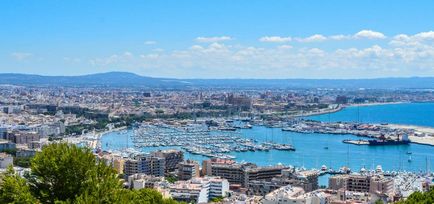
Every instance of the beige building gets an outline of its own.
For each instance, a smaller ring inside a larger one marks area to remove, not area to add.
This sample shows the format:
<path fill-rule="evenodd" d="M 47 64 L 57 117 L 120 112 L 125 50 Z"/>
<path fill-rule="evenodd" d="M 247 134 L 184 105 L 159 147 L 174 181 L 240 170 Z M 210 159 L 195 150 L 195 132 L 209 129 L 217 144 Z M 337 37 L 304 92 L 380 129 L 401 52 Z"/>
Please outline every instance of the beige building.
<path fill-rule="evenodd" d="M 149 175 L 143 174 L 134 174 L 130 176 L 129 175 L 127 186 L 132 189 L 152 188 L 157 188 L 159 183 L 164 181 L 164 177 L 157 177 Z"/>
<path fill-rule="evenodd" d="M 200 169 L 199 164 L 195 161 L 191 160 L 187 160 L 178 164 L 178 179 L 181 180 L 187 180 L 201 176 L 200 175 Z"/>
<path fill-rule="evenodd" d="M 389 195 L 393 193 L 394 189 L 394 183 L 393 179 L 389 178 L 386 178 L 382 176 L 372 176 L 370 180 L 370 185 L 369 192 L 374 194 L 381 195 Z"/>

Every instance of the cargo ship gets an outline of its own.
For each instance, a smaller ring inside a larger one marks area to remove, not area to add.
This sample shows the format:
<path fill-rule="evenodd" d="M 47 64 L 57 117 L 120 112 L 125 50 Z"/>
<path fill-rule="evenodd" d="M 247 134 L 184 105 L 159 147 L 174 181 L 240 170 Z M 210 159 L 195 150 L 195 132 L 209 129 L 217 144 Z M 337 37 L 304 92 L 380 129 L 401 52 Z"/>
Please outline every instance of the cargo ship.
<path fill-rule="evenodd" d="M 372 146 L 389 145 L 408 145 L 410 142 L 407 135 L 404 135 L 401 139 L 399 135 L 398 134 L 398 138 L 396 140 L 392 139 L 387 139 L 382 135 L 379 139 L 373 140 L 368 140 L 368 145 Z"/>

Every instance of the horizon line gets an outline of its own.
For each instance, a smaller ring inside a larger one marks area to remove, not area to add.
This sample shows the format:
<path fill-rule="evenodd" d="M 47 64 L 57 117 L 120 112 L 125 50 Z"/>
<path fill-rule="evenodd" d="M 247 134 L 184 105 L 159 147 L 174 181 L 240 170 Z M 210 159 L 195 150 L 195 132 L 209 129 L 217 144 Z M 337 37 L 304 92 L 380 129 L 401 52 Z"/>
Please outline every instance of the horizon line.
<path fill-rule="evenodd" d="M 175 80 L 367 80 L 390 79 L 400 79 L 423 78 L 434 78 L 434 76 L 387 76 L 383 77 L 363 78 L 304 78 L 300 77 L 294 78 L 241 78 L 237 77 L 225 78 L 180 78 L 174 77 L 154 76 L 150 76 L 138 74 L 133 72 L 123 71 L 108 71 L 106 72 L 99 72 L 83 74 L 71 75 L 48 75 L 32 73 L 5 72 L 0 72 L 0 75 L 8 75 L 6 74 L 15 75 L 25 75 L 29 76 L 50 77 L 79 77 L 96 75 L 103 74 L 117 73 L 130 74 L 142 77 L 158 79 Z"/>

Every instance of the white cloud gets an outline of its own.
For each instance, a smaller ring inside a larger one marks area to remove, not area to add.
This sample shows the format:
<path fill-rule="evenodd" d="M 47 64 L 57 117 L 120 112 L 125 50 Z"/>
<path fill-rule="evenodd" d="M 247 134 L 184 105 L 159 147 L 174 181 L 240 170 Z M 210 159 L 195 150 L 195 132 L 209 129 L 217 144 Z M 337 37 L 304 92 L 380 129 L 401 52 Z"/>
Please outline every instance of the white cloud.
<path fill-rule="evenodd" d="M 303 38 L 304 37 L 296 37 L 295 40 L 299 42 L 307 43 L 312 42 L 320 42 L 328 40 L 337 40 L 335 41 L 343 40 L 347 40 L 368 39 L 385 39 L 386 37 L 385 35 L 379 32 L 374 31 L 370 30 L 362 30 L 352 35 L 337 34 L 335 35 L 325 36 L 321 34 L 315 34 L 311 36 Z M 279 42 L 279 43 L 291 41 L 292 39 L 289 37 L 270 36 L 266 36 L 259 39 L 262 42 Z M 428 33 L 423 33 L 424 38 L 428 38 L 434 35 L 434 32 L 431 33 L 427 32 Z"/>
<path fill-rule="evenodd" d="M 429 31 L 427 32 L 421 32 L 414 35 L 401 34 L 395 35 L 389 43 L 390 45 L 397 46 L 406 46 L 421 47 L 425 47 L 431 45 L 433 45 L 434 41 L 434 31 Z"/>
<path fill-rule="evenodd" d="M 32 53 L 20 52 L 14 52 L 9 55 L 16 60 L 21 61 L 25 60 L 33 56 L 33 54 Z"/>
<path fill-rule="evenodd" d="M 197 37 L 195 40 L 198 42 L 203 43 L 207 43 L 220 42 L 225 41 L 232 40 L 232 37 L 228 36 L 217 36 L 215 37 Z"/>
<path fill-rule="evenodd" d="M 422 32 L 415 35 L 413 36 L 416 38 L 423 40 L 434 40 L 434 31 L 430 31 L 426 32 Z"/>
<path fill-rule="evenodd" d="M 118 67 L 129 67 L 136 69 L 138 73 L 154 76 L 197 78 L 251 77 L 256 78 L 289 78 L 293 77 L 310 78 L 359 78 L 393 76 L 411 76 L 415 75 L 434 76 L 434 43 L 431 39 L 429 32 L 412 35 L 399 34 L 391 38 L 389 44 L 371 45 L 367 47 L 336 48 L 324 47 L 318 48 L 309 46 L 313 44 L 301 44 L 293 47 L 286 44 L 280 44 L 274 47 L 264 47 L 236 45 L 229 45 L 222 43 L 197 44 L 183 49 L 174 50 L 152 51 L 137 54 L 127 53 L 114 54 L 109 56 L 92 60 L 94 66 L 114 69 Z M 337 40 L 346 39 L 357 39 L 352 35 L 345 35 L 333 38 L 328 36 L 327 39 Z"/>
<path fill-rule="evenodd" d="M 144 44 L 147 45 L 153 45 L 158 43 L 155 41 L 145 41 Z"/>
<path fill-rule="evenodd" d="M 292 39 L 291 37 L 287 37 L 273 36 L 264 36 L 259 39 L 259 41 L 263 42 L 280 43 L 290 42 Z"/>
<path fill-rule="evenodd" d="M 347 40 L 352 38 L 352 36 L 339 34 L 340 35 L 333 35 L 328 37 L 329 39 L 336 40 Z"/>
<path fill-rule="evenodd" d="M 370 30 L 363 30 L 353 35 L 355 36 L 352 36 L 356 39 L 360 39 L 364 38 L 371 39 L 384 39 L 387 37 L 382 33 Z"/>
<path fill-rule="evenodd" d="M 280 49 L 290 49 L 293 47 L 290 45 L 281 45 L 277 47 Z"/>
<path fill-rule="evenodd" d="M 315 34 L 315 35 L 310 36 L 306 38 L 297 38 L 297 41 L 302 42 L 318 42 L 323 41 L 328 39 L 324 36 L 319 34 Z"/>
<path fill-rule="evenodd" d="M 104 66 L 116 64 L 124 64 L 124 63 L 128 64 L 136 58 L 131 52 L 127 51 L 121 54 L 114 54 L 108 57 L 98 58 L 93 59 L 89 60 L 90 64 L 96 66 L 96 65 L 100 66 Z"/>

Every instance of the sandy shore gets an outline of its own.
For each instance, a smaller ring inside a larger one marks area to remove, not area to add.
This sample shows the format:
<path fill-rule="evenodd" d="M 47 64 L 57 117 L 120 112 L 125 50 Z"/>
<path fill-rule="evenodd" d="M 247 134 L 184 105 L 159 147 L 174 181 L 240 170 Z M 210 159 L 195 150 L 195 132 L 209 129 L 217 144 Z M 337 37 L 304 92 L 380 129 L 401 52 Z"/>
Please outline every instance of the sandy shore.
<path fill-rule="evenodd" d="M 76 144 L 80 143 L 85 142 L 86 146 L 92 149 L 96 149 L 96 148 L 100 147 L 100 140 L 103 135 L 112 132 L 114 132 L 123 130 L 127 128 L 126 126 L 122 126 L 124 127 L 114 128 L 110 130 L 109 130 L 98 132 L 89 132 L 83 135 L 71 137 L 68 137 L 64 138 L 64 142 L 65 141 L 68 143 Z"/>
<path fill-rule="evenodd" d="M 290 116 L 299 117 L 305 117 L 310 116 L 321 115 L 325 114 L 332 113 L 340 111 L 345 107 L 338 105 L 336 106 L 338 107 L 331 109 L 324 109 L 320 110 L 317 112 L 306 112 L 302 114 L 296 114 Z"/>
<path fill-rule="evenodd" d="M 346 107 L 355 107 L 370 106 L 385 105 L 398 104 L 409 103 L 411 102 L 385 102 L 381 103 L 371 103 L 355 104 L 350 104 L 344 106 Z"/>

